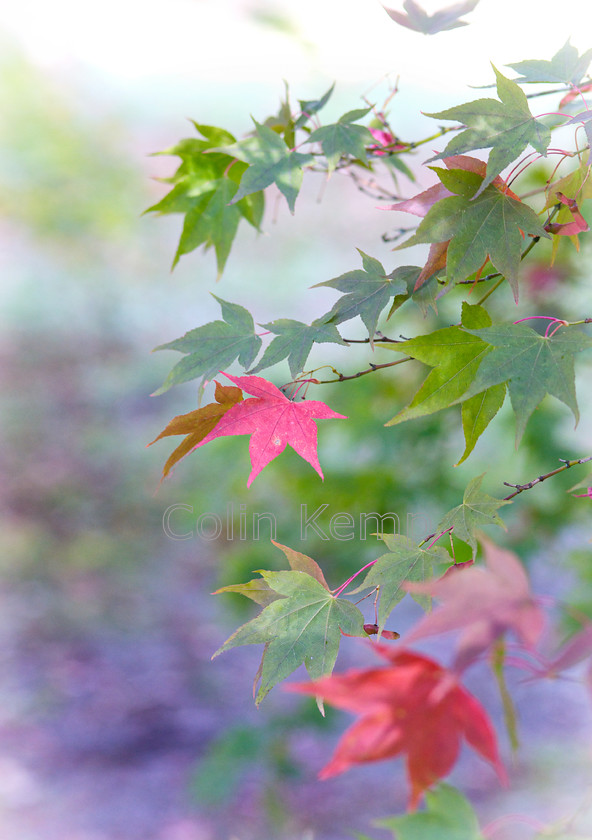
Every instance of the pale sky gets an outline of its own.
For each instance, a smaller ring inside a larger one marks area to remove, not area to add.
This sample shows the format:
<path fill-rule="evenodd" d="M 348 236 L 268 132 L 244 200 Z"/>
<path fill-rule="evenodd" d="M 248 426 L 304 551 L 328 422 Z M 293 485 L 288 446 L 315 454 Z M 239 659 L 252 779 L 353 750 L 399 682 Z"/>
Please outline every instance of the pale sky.
<path fill-rule="evenodd" d="M 472 25 L 430 37 L 404 29 L 390 20 L 377 0 L 166 0 L 103 0 L 97 4 L 78 0 L 23 0 L 4 4 L 0 14 L 0 28 L 15 34 L 35 63 L 64 70 L 83 64 L 124 80 L 170 76 L 199 81 L 275 81 L 287 77 L 293 84 L 320 77 L 345 81 L 379 79 L 388 73 L 403 79 L 412 76 L 416 85 L 453 90 L 471 83 L 486 83 L 491 79 L 490 60 L 500 66 L 527 58 L 550 58 L 569 37 L 581 52 L 592 45 L 592 3 L 588 0 L 567 0 L 549 5 L 536 0 L 483 0 L 466 18 Z M 287 17 L 299 37 L 291 37 L 273 29 L 256 25 L 245 13 L 259 11 Z M 420 0 L 425 9 L 431 12 L 451 4 L 452 0 Z M 403 0 L 390 0 L 390 7 L 401 9 Z"/>

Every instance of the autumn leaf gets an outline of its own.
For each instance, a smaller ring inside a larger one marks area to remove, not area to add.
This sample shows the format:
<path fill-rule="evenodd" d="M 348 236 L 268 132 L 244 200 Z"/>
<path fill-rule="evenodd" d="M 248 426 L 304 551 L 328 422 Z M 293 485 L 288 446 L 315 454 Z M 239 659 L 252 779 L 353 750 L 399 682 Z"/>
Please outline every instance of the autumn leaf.
<path fill-rule="evenodd" d="M 491 148 L 487 164 L 486 176 L 479 188 L 478 195 L 510 164 L 530 145 L 540 154 L 545 156 L 551 137 L 550 129 L 542 122 L 534 118 L 529 109 L 527 97 L 518 85 L 506 77 L 493 67 L 497 81 L 497 91 L 500 101 L 490 98 L 480 99 L 436 113 L 425 114 L 439 120 L 452 120 L 463 124 L 466 128 L 448 143 L 444 151 L 429 160 L 438 160 L 456 154 L 483 148 Z"/>
<path fill-rule="evenodd" d="M 480 489 L 485 473 L 484 473 L 469 482 L 465 491 L 462 504 L 449 511 L 436 527 L 436 534 L 453 528 L 453 536 L 467 543 L 475 553 L 477 545 L 476 531 L 484 526 L 494 524 L 506 530 L 505 526 L 497 511 L 500 507 L 511 503 L 510 501 L 491 497 Z"/>
<path fill-rule="evenodd" d="M 463 739 L 495 768 L 501 780 L 505 782 L 505 772 L 499 758 L 494 730 L 485 711 L 476 699 L 459 684 L 455 676 L 432 660 L 407 650 L 396 649 L 380 644 L 372 647 L 390 663 L 386 668 L 356 670 L 306 683 L 286 685 L 287 690 L 318 696 L 330 704 L 361 715 L 361 719 L 350 728 L 341 739 L 331 760 L 321 771 L 319 778 L 324 779 L 343 772 L 354 765 L 405 755 L 411 790 L 409 802 L 410 809 L 416 807 L 424 791 L 448 774 L 456 762 Z"/>
<path fill-rule="evenodd" d="M 287 357 L 290 373 L 293 378 L 304 369 L 304 365 L 312 347 L 313 343 L 334 343 L 347 346 L 347 342 L 342 338 L 334 323 L 326 323 L 322 317 L 312 322 L 310 326 L 301 322 L 290 319 L 278 319 L 262 326 L 276 335 L 265 351 L 260 361 L 249 373 L 257 373 L 276 364 Z"/>
<path fill-rule="evenodd" d="M 180 338 L 159 346 L 155 350 L 175 350 L 187 355 L 174 366 L 163 384 L 153 395 L 162 394 L 174 385 L 200 377 L 204 380 L 210 379 L 222 368 L 229 365 L 237 359 L 246 369 L 250 366 L 257 355 L 261 346 L 261 339 L 255 334 L 253 318 L 245 308 L 213 296 L 221 306 L 223 321 L 214 321 L 190 331 Z"/>
<path fill-rule="evenodd" d="M 528 83 L 563 83 L 577 86 L 584 76 L 592 58 L 592 49 L 588 50 L 580 56 L 576 48 L 571 45 L 569 39 L 551 60 L 526 60 L 507 65 L 522 75 L 513 81 L 521 84 Z"/>
<path fill-rule="evenodd" d="M 474 9 L 479 0 L 465 0 L 465 2 L 459 2 L 437 11 L 429 16 L 415 0 L 406 0 L 402 5 L 407 14 L 384 7 L 390 18 L 400 25 L 427 35 L 432 35 L 442 31 L 449 30 L 467 25 L 466 21 L 459 20 L 461 17 Z"/>
<path fill-rule="evenodd" d="M 410 592 L 427 594 L 442 603 L 414 627 L 404 638 L 406 644 L 431 636 L 454 630 L 462 631 L 456 647 L 455 668 L 460 670 L 466 667 L 490 647 L 504 633 L 512 631 L 526 648 L 533 649 L 540 637 L 544 626 L 544 616 L 530 589 L 528 579 L 524 568 L 514 553 L 503 549 L 481 536 L 480 542 L 485 552 L 485 568 L 475 565 L 452 566 L 440 579 L 423 583 L 407 583 L 403 586 Z"/>
<path fill-rule="evenodd" d="M 516 446 L 520 441 L 530 416 L 547 393 L 557 398 L 570 408 L 577 422 L 580 418 L 575 391 L 574 354 L 592 347 L 592 339 L 581 332 L 562 330 L 549 337 L 542 336 L 524 323 L 495 325 L 482 329 L 467 329 L 466 331 L 481 338 L 493 347 L 492 351 L 484 355 L 481 364 L 473 381 L 463 395 L 454 401 L 463 401 L 493 386 L 506 381 L 516 419 Z"/>
<path fill-rule="evenodd" d="M 243 399 L 241 389 L 231 386 L 225 386 L 215 381 L 215 398 L 216 402 L 186 414 L 177 416 L 170 421 L 165 428 L 148 446 L 167 436 L 186 435 L 185 439 L 173 452 L 167 460 L 163 469 L 163 479 L 167 476 L 172 468 L 179 460 L 192 451 L 195 446 L 213 430 L 223 415 L 232 407 Z"/>
<path fill-rule="evenodd" d="M 363 582 L 355 591 L 359 592 L 367 589 L 379 587 L 379 604 L 378 611 L 379 631 L 382 632 L 389 615 L 406 594 L 406 589 L 402 586 L 405 581 L 423 582 L 434 577 L 434 568 L 442 564 L 450 565 L 452 561 L 449 553 L 442 547 L 423 548 L 411 542 L 408 538 L 401 535 L 380 535 L 389 552 L 380 557 L 370 568 Z M 413 594 L 414 599 L 426 610 L 430 608 L 431 600 L 420 594 Z"/>
<path fill-rule="evenodd" d="M 321 570 L 314 560 L 286 546 L 273 542 L 287 557 L 292 571 L 272 572 L 261 569 L 260 574 L 264 583 L 259 589 L 255 588 L 255 580 L 247 584 L 221 588 L 218 592 L 238 592 L 266 606 L 258 616 L 240 627 L 214 654 L 213 658 L 234 647 L 252 644 L 265 644 L 262 662 L 256 678 L 256 703 L 260 703 L 273 687 L 304 663 L 309 675 L 314 679 L 330 674 L 335 664 L 342 633 L 352 636 L 365 636 L 362 612 L 349 601 L 335 597 L 329 590 Z"/>
<path fill-rule="evenodd" d="M 218 437 L 245 434 L 251 434 L 249 449 L 252 468 L 247 484 L 249 486 L 262 469 L 266 466 L 289 445 L 323 477 L 317 454 L 317 429 L 314 419 L 348 419 L 330 409 L 325 403 L 311 400 L 296 402 L 289 399 L 274 385 L 261 377 L 251 376 L 236 377 L 225 373 L 223 374 L 243 390 L 254 396 L 232 407 L 226 412 L 217 425 L 197 446 L 203 446 Z"/>

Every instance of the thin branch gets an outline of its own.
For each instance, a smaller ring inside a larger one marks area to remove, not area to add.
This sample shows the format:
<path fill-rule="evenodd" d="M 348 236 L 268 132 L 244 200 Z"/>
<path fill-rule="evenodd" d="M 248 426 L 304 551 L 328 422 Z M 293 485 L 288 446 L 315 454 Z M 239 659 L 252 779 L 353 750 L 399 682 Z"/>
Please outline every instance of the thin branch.
<path fill-rule="evenodd" d="M 574 460 L 559 459 L 563 462 L 562 466 L 546 474 L 542 475 L 523 485 L 503 482 L 505 486 L 516 488 L 514 492 L 504 498 L 504 501 L 508 501 L 524 491 L 529 489 L 553 476 L 558 474 L 574 466 L 586 463 L 592 461 L 592 455 L 586 457 Z"/>
<path fill-rule="evenodd" d="M 345 375 L 334 368 L 332 368 L 333 372 L 337 375 L 338 379 L 324 380 L 315 379 L 313 384 L 328 384 L 336 382 L 341 382 L 356 379 L 360 377 L 379 370 L 397 365 L 412 360 L 412 357 L 403 357 L 405 358 L 391 362 L 380 364 L 371 364 L 369 368 L 351 375 Z"/>

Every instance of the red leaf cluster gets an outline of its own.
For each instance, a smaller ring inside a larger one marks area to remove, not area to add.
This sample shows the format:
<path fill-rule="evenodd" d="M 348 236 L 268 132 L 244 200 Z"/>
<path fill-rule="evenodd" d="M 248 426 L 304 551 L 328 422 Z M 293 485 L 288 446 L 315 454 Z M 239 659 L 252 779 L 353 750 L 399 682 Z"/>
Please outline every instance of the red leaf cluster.
<path fill-rule="evenodd" d="M 314 695 L 335 706 L 361 715 L 361 719 L 344 734 L 331 760 L 322 770 L 319 777 L 325 779 L 349 769 L 352 765 L 392 758 L 405 754 L 411 789 L 409 807 L 415 808 L 425 790 L 449 773 L 457 759 L 463 739 L 495 768 L 503 783 L 507 779 L 498 754 L 495 732 L 484 709 L 476 699 L 458 683 L 456 676 L 430 659 L 404 649 L 395 651 L 384 645 L 375 645 L 374 649 L 391 663 L 389 667 L 365 670 L 351 670 L 342 675 L 335 675 L 309 683 L 289 684 L 288 690 Z"/>

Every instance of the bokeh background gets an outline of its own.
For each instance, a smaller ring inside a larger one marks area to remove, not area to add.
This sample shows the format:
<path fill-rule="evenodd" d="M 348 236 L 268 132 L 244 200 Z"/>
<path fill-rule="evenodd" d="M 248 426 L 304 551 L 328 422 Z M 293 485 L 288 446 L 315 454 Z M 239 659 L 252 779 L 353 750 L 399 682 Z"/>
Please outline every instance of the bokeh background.
<path fill-rule="evenodd" d="M 246 580 L 255 568 L 281 568 L 282 556 L 267 540 L 171 540 L 163 531 L 162 516 L 171 504 L 189 506 L 174 522 L 181 533 L 206 511 L 225 518 L 228 506 L 275 513 L 279 540 L 319 559 L 333 587 L 381 552 L 379 543 L 300 541 L 300 504 L 337 511 L 420 514 L 433 523 L 460 501 L 468 480 L 486 470 L 486 492 L 503 496 L 503 481 L 524 482 L 555 467 L 559 459 L 592 453 L 590 363 L 579 359 L 580 426 L 560 403 L 547 399 L 531 420 L 520 451 L 513 448 L 514 418 L 506 405 L 467 462 L 454 469 L 464 447 L 456 409 L 387 430 L 383 425 L 409 398 L 424 372 L 400 368 L 314 393 L 351 420 L 320 426 L 320 451 L 326 482 L 288 451 L 247 490 L 248 456 L 244 438 L 222 440 L 189 458 L 159 487 L 161 467 L 173 445 L 146 446 L 173 416 L 197 407 L 194 382 L 150 398 L 178 356 L 150 350 L 219 315 L 209 291 L 247 307 L 262 324 L 279 316 L 313 318 L 333 303 L 335 293 L 307 288 L 358 266 L 360 248 L 390 266 L 415 260 L 411 251 L 397 256 L 380 236 L 398 226 L 345 177 L 305 182 L 294 217 L 271 195 L 262 237 L 243 228 L 218 286 L 213 254 L 192 253 L 169 272 L 182 219 L 141 215 L 166 189 L 157 179 L 173 173 L 175 160 L 154 154 L 193 132 L 187 117 L 242 133 L 277 109 L 287 79 L 294 99 L 315 99 L 337 80 L 326 120 L 360 105 L 362 95 L 380 104 L 398 79 L 399 91 L 390 104 L 390 122 L 403 139 L 427 137 L 434 123 L 422 115 L 472 98 L 466 86 L 490 83 L 490 65 L 552 56 L 568 38 L 583 52 L 591 19 L 587 1 L 567 0 L 549 16 L 537 3 L 481 0 L 468 27 L 429 38 L 397 27 L 374 0 L 289 3 L 285 0 L 173 0 L 167 4 L 122 0 L 94 6 L 79 2 L 28 0 L 0 12 L 0 75 L 1 445 L 0 524 L 0 837 L 24 840 L 343 840 L 357 830 L 386 838 L 370 821 L 402 810 L 407 796 L 400 762 L 369 766 L 321 784 L 314 781 L 348 719 L 331 711 L 321 720 L 313 704 L 274 690 L 258 712 L 251 702 L 251 685 L 261 652 L 244 648 L 210 661 L 213 652 L 253 610 L 237 596 L 210 597 L 217 587 Z M 515 811 L 547 823 L 576 813 L 585 830 L 591 771 L 592 702 L 580 680 L 530 685 L 510 678 L 520 713 L 521 752 L 512 758 L 497 696 L 486 670 L 475 669 L 468 681 L 496 720 L 513 785 L 502 792 L 489 769 L 467 755 L 451 777 L 471 797 L 484 821 Z M 584 466 L 537 488 L 503 511 L 510 531 L 489 533 L 527 561 L 536 591 L 550 596 L 559 628 L 550 645 L 577 626 L 573 615 L 592 615 L 589 499 L 573 500 L 565 491 L 586 474 Z M 500 315 L 590 316 L 591 249 L 583 236 L 580 255 L 564 242 L 553 270 L 546 250 L 522 279 L 533 298 L 516 310 L 508 290 L 491 303 Z M 425 324 L 419 311 L 402 312 L 395 329 L 405 335 L 456 321 L 459 297 L 448 296 Z M 312 358 L 352 373 L 367 366 L 368 353 L 323 346 Z M 366 647 L 356 641 L 345 649 L 338 666 L 369 661 Z M 401 632 L 415 620 L 418 610 L 404 602 L 393 619 Z M 533 828 L 511 824 L 497 837 L 531 837 Z M 418 187 L 401 177 L 399 188 L 407 195 L 430 184 L 423 174 Z M 451 642 L 445 639 L 430 649 L 446 662 Z M 348 337 L 364 337 L 362 324 L 347 324 Z M 284 382 L 287 371 L 280 366 L 268 376 Z"/>

